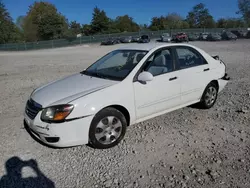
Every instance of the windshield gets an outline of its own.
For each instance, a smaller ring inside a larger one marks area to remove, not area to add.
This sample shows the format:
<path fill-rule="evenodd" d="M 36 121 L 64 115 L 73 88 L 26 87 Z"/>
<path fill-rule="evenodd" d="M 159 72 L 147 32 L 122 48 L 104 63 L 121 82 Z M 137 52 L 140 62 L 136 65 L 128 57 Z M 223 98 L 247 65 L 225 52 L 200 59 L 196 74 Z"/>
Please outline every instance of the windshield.
<path fill-rule="evenodd" d="M 210 35 L 216 37 L 220 36 L 218 33 L 213 33 Z"/>
<path fill-rule="evenodd" d="M 163 33 L 164 38 L 165 37 L 169 37 L 170 35 L 167 33 Z"/>
<path fill-rule="evenodd" d="M 148 39 L 148 36 L 147 35 L 143 35 L 142 37 L 141 35 L 141 39 Z"/>
<path fill-rule="evenodd" d="M 227 32 L 227 35 L 230 37 L 234 37 L 236 35 L 231 32 Z"/>
<path fill-rule="evenodd" d="M 115 50 L 106 55 L 97 61 L 89 67 L 84 71 L 81 73 L 88 75 L 101 78 L 121 81 L 122 80 L 129 74 L 142 58 L 146 55 L 147 51 L 137 50 Z"/>

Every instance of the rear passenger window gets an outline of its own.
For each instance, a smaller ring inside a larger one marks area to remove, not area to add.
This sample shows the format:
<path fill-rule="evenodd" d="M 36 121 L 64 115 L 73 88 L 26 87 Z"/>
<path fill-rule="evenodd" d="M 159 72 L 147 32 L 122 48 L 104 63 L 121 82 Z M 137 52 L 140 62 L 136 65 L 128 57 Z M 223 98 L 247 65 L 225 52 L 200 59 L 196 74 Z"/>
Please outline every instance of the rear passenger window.
<path fill-rule="evenodd" d="M 192 67 L 206 64 L 205 60 L 203 58 L 199 53 L 194 50 L 188 48 L 182 47 L 180 48 L 176 48 L 177 56 L 178 56 L 179 66 L 180 69 L 183 69 Z"/>

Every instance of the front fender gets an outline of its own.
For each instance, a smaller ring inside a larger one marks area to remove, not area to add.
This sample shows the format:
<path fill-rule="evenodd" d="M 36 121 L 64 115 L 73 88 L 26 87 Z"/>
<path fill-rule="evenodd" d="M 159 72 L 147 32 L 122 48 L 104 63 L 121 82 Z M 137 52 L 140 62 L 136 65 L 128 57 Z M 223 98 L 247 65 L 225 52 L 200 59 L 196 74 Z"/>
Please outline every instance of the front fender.
<path fill-rule="evenodd" d="M 133 86 L 130 82 L 130 84 L 126 84 L 126 82 L 120 82 L 120 83 L 103 89 L 77 99 L 71 102 L 70 104 L 74 104 L 74 109 L 71 113 L 67 118 L 67 119 L 71 119 L 85 116 L 89 116 L 97 114 L 99 111 L 106 107 L 114 105 L 118 105 L 123 107 L 126 108 L 130 115 L 130 119 L 131 125 L 135 120 L 136 115 L 135 113 L 134 94 L 133 90 Z"/>

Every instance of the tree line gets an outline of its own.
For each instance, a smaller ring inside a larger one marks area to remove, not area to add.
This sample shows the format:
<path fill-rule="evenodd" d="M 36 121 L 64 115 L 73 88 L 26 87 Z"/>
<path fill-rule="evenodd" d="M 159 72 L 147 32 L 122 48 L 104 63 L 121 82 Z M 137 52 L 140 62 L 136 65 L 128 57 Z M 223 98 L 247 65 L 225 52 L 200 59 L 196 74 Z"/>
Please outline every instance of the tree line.
<path fill-rule="evenodd" d="M 57 9 L 53 4 L 41 1 L 35 2 L 29 6 L 28 11 L 25 15 L 18 17 L 15 23 L 14 22 L 2 1 L 0 0 L 0 44 L 4 43 L 25 42 L 31 42 L 45 40 L 68 38 L 74 38 L 78 34 L 89 36 L 89 35 L 102 34 L 126 32 L 135 32 L 141 30 L 150 30 L 155 31 L 159 30 L 174 29 L 201 28 L 229 28 L 250 27 L 250 0 L 238 0 L 238 9 L 237 14 L 242 16 L 239 18 L 222 18 L 216 21 L 202 2 L 193 7 L 185 18 L 184 18 L 177 13 L 171 13 L 165 16 L 155 17 L 152 18 L 150 25 L 136 23 L 133 18 L 128 15 L 118 16 L 114 19 L 112 19 L 107 16 L 105 11 L 97 7 L 93 9 L 91 24 L 81 24 L 75 21 L 70 21 L 61 13 Z"/>

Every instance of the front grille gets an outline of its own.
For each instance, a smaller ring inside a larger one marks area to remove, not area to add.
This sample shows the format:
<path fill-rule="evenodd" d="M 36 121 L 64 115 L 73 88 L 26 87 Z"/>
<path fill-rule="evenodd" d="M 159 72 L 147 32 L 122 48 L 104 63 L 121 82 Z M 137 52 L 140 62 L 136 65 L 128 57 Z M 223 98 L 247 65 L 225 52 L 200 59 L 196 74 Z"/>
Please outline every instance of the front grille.
<path fill-rule="evenodd" d="M 41 109 L 42 109 L 42 106 L 31 99 L 29 101 L 28 99 L 26 106 L 25 111 L 29 118 L 31 118 L 33 120 Z"/>

